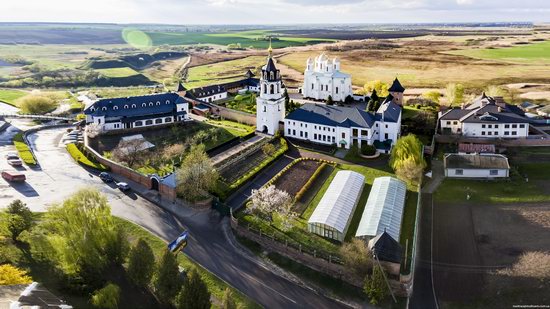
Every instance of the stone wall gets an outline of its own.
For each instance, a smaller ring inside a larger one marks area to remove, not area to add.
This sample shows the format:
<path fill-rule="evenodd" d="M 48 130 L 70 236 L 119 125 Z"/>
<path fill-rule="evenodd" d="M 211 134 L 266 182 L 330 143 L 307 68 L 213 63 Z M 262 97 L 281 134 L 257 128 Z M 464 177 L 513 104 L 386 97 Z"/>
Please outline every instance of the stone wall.
<path fill-rule="evenodd" d="M 250 125 L 256 126 L 256 115 L 223 107 L 212 103 L 210 103 L 214 108 L 214 113 L 219 116 L 223 118 Z"/>
<path fill-rule="evenodd" d="M 531 136 L 529 138 L 513 139 L 503 139 L 481 138 L 468 137 L 453 135 L 446 135 L 436 134 L 435 137 L 435 141 L 439 143 L 473 143 L 494 144 L 498 146 L 509 147 L 532 146 L 550 146 L 550 139 L 541 137 Z"/>

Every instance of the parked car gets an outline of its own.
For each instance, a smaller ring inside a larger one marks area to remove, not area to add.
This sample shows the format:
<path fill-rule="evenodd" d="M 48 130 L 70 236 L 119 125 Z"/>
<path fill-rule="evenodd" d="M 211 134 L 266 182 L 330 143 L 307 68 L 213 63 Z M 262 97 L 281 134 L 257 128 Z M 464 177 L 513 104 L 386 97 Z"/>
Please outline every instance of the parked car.
<path fill-rule="evenodd" d="M 105 172 L 101 172 L 99 175 L 99 177 L 102 181 L 107 182 L 112 182 L 113 180 L 112 176 L 109 173 Z"/>
<path fill-rule="evenodd" d="M 26 180 L 26 176 L 22 173 L 15 171 L 3 171 L 1 174 L 2 178 L 3 178 L 8 181 L 13 182 L 23 182 Z"/>
<path fill-rule="evenodd" d="M 8 152 L 5 157 L 9 160 L 10 159 L 19 159 L 18 153 L 16 152 Z"/>
<path fill-rule="evenodd" d="M 22 159 L 21 161 L 18 157 L 14 158 L 12 157 L 7 159 L 8 164 L 12 166 L 22 166 Z"/>
<path fill-rule="evenodd" d="M 115 184 L 117 185 L 117 187 L 122 191 L 126 191 L 130 190 L 130 187 L 128 183 L 123 182 L 119 182 Z"/>

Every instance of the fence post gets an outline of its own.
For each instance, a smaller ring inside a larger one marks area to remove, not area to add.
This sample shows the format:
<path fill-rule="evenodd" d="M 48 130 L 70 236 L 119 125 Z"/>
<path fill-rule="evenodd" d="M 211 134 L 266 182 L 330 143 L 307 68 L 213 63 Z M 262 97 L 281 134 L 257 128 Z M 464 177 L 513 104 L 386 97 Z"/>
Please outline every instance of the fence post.
<path fill-rule="evenodd" d="M 302 246 L 303 245 L 299 244 L 299 251 L 301 254 L 302 250 Z"/>
<path fill-rule="evenodd" d="M 259 230 L 259 232 L 260 238 L 262 236 L 262 232 L 260 228 Z"/>
<path fill-rule="evenodd" d="M 315 258 L 316 256 L 316 251 L 315 249 L 313 253 L 315 254 L 313 254 Z"/>
<path fill-rule="evenodd" d="M 285 247 L 288 247 L 288 241 L 289 240 L 285 239 Z"/>
<path fill-rule="evenodd" d="M 332 258 L 331 260 L 332 257 L 329 253 L 329 263 L 332 263 Z"/>

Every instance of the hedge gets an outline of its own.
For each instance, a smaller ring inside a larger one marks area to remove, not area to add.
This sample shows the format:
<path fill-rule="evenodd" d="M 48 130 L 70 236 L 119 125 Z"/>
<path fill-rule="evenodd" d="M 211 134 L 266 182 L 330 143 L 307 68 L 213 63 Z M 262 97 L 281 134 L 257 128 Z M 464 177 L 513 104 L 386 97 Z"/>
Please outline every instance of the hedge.
<path fill-rule="evenodd" d="M 108 170 L 107 167 L 99 163 L 95 162 L 94 162 L 87 157 L 74 143 L 69 143 L 66 147 L 68 152 L 72 156 L 74 160 L 83 165 L 86 166 L 99 170 L 104 171 Z"/>
<path fill-rule="evenodd" d="M 316 179 L 327 165 L 327 163 L 323 162 L 316 170 L 309 179 L 300 190 L 296 193 L 295 197 L 295 201 L 299 201 L 303 196 L 310 188 Z"/>
<path fill-rule="evenodd" d="M 22 132 L 20 132 L 15 135 L 13 139 L 13 143 L 16 148 L 20 158 L 28 165 L 36 165 L 37 163 L 31 151 L 29 146 L 25 143 Z"/>
<path fill-rule="evenodd" d="M 303 157 L 296 159 L 284 168 L 264 185 L 264 187 L 270 186 L 271 185 L 281 177 L 282 175 L 296 164 L 301 161 L 307 160 L 316 161 L 322 163 L 336 164 L 336 162 L 326 160 L 322 159 L 312 158 L 306 157 Z"/>
<path fill-rule="evenodd" d="M 280 138 L 281 147 L 271 156 L 266 159 L 253 169 L 248 172 L 242 176 L 234 182 L 229 186 L 229 190 L 235 190 L 258 173 L 261 170 L 275 160 L 281 156 L 288 150 L 288 146 L 286 141 L 284 138 Z"/>

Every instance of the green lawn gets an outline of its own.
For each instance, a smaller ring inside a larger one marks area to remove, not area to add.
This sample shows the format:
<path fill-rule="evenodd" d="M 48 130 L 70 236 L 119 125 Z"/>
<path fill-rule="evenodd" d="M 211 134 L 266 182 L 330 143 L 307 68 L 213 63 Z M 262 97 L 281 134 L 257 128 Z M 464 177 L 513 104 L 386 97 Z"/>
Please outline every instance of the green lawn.
<path fill-rule="evenodd" d="M 462 55 L 474 58 L 490 60 L 495 60 L 507 62 L 531 64 L 538 63 L 543 63 L 550 64 L 550 41 L 544 41 L 546 42 L 535 43 L 524 45 L 519 45 L 511 47 L 488 49 L 469 49 L 446 52 L 450 54 Z"/>
<path fill-rule="evenodd" d="M 139 73 L 131 68 L 127 67 L 123 67 L 119 68 L 115 68 L 99 69 L 94 70 L 96 71 L 103 75 L 107 77 L 114 78 L 128 77 L 131 76 L 138 75 Z"/>
<path fill-rule="evenodd" d="M 226 107 L 236 110 L 237 110 L 253 114 L 257 113 L 256 112 L 256 95 L 252 93 L 246 93 L 248 94 L 238 95 L 230 98 L 226 103 Z"/>
<path fill-rule="evenodd" d="M 236 136 L 245 136 L 255 131 L 255 127 L 249 125 L 228 120 L 222 120 L 216 121 L 218 120 L 207 119 L 206 123 L 217 127 L 221 127 L 225 129 L 233 135 Z"/>
<path fill-rule="evenodd" d="M 236 302 L 239 307 L 246 308 L 262 308 L 252 300 L 217 277 L 191 260 L 185 254 L 178 254 L 177 256 L 179 264 L 187 271 L 193 268 L 197 270 L 207 286 L 210 293 L 221 301 L 224 291 L 228 286 L 232 291 Z M 137 242 L 138 239 L 143 238 L 152 248 L 158 259 L 166 246 L 166 242 L 140 227 L 128 221 L 122 219 L 116 218 L 117 223 L 125 229 L 132 239 L 132 242 Z"/>
<path fill-rule="evenodd" d="M 10 104 L 15 106 L 15 101 L 20 98 L 28 94 L 27 92 L 22 91 L 18 90 L 6 89 L 0 89 L 0 101 Z"/>
<path fill-rule="evenodd" d="M 221 62 L 193 67 L 188 70 L 188 74 L 186 86 L 190 88 L 200 87 L 213 84 L 222 83 L 243 79 L 245 74 L 249 69 L 253 72 L 262 66 L 266 61 L 264 56 L 251 56 L 245 58 Z"/>

